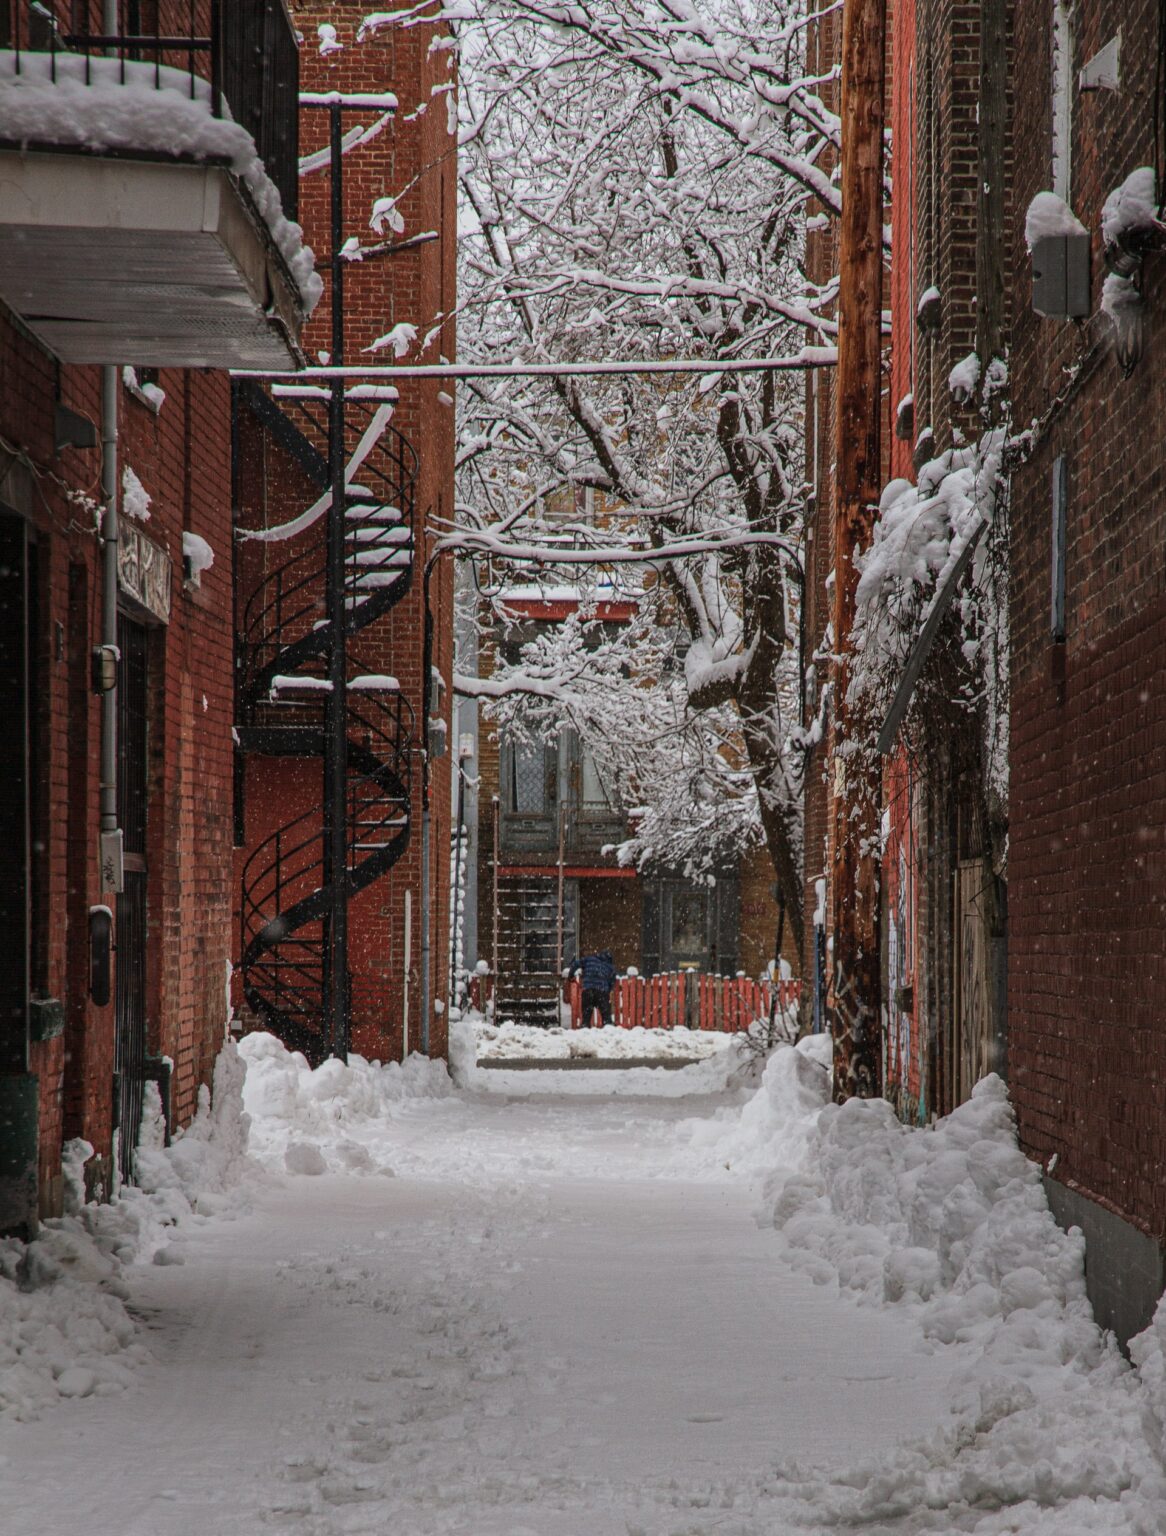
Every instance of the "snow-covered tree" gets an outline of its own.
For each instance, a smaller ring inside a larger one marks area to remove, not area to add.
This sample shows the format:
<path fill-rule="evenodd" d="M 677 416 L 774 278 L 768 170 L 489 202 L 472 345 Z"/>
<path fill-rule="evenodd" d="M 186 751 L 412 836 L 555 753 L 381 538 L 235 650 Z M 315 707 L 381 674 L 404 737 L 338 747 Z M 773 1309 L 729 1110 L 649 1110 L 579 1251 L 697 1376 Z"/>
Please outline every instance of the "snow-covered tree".
<path fill-rule="evenodd" d="M 685 0 L 603 0 L 585 7 L 513 0 L 451 0 L 368 17 L 366 31 L 449 20 L 459 48 L 462 207 L 459 342 L 461 357 L 484 361 L 691 360 L 709 364 L 701 375 L 480 379 L 460 391 L 460 528 L 449 536 L 465 550 L 524 559 L 561 580 L 565 548 L 573 571 L 648 561 L 660 580 L 641 620 L 597 649 L 566 626 L 541 642 L 543 653 L 502 665 L 489 685 L 510 717 L 570 719 L 597 756 L 624 764 L 621 784 L 641 813 L 629 856 L 688 862 L 713 820 L 744 835 L 759 819 L 795 936 L 801 938 L 801 784 L 805 745 L 797 706 L 802 504 L 800 367 L 833 360 L 835 283 L 814 287 L 799 268 L 807 202 L 835 213 L 839 199 L 831 174 L 839 124 L 804 71 L 804 0 L 722 0 L 699 8 Z M 665 669 L 657 654 L 680 627 L 684 661 Z M 628 707 L 614 710 L 609 657 L 624 651 L 617 671 Z M 726 363 L 779 358 L 784 366 L 732 373 Z M 617 738 L 616 722 L 636 720 L 636 696 L 648 729 Z M 597 494 L 609 517 L 580 516 L 588 492 Z M 641 747 L 647 735 L 661 743 L 654 773 Z"/>

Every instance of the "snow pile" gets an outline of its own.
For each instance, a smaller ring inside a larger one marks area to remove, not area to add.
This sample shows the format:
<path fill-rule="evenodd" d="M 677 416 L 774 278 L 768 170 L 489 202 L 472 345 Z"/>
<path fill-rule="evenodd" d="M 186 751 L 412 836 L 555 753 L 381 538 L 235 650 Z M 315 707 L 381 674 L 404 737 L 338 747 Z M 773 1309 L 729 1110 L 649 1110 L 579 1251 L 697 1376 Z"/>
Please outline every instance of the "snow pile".
<path fill-rule="evenodd" d="M 67 1219 L 47 1224 L 35 1242 L 25 1245 L 13 1239 L 0 1241 L 0 1416 L 32 1419 L 61 1398 L 108 1394 L 127 1385 L 133 1370 L 148 1358 L 148 1352 L 136 1339 L 137 1327 L 122 1303 L 127 1293 L 119 1274 L 120 1266 L 75 1220 Z"/>
<path fill-rule="evenodd" d="M 1161 1462 L 1166 1466 L 1166 1295 L 1159 1303 L 1152 1324 L 1130 1343 L 1131 1358 L 1138 1368 L 1144 1391 L 1143 1426 L 1154 1450 Z"/>
<path fill-rule="evenodd" d="M 138 1338 L 138 1325 L 127 1310 L 123 1267 L 134 1262 L 183 1263 L 182 1229 L 238 1206 L 237 1184 L 250 1165 L 246 1156 L 248 1127 L 241 1094 L 244 1067 L 230 1041 L 216 1062 L 213 1097 L 202 1087 L 195 1121 L 165 1149 L 157 1089 L 153 1085 L 139 1155 L 140 1186 L 125 1186 L 110 1204 L 84 1204 L 84 1164 L 94 1151 L 87 1141 L 74 1141 L 65 1148 L 66 1216 L 44 1223 L 35 1241 L 0 1240 L 0 1416 L 31 1420 L 61 1398 L 100 1397 L 122 1390 L 150 1354 Z"/>
<path fill-rule="evenodd" d="M 645 1096 L 671 1098 L 720 1093 L 743 1084 L 753 1072 L 756 1058 L 747 1035 L 711 1037 L 725 1042 L 698 1061 L 678 1069 L 661 1066 L 617 1066 L 576 1071 L 555 1068 L 508 1070 L 479 1067 L 479 1030 L 487 1053 L 501 1041 L 507 1053 L 514 1046 L 513 1060 L 526 1035 L 535 1037 L 528 1054 L 538 1059 L 554 1054 L 570 1060 L 570 1041 L 590 1036 L 600 1057 L 620 1054 L 632 1059 L 655 1054 L 661 1062 L 685 1053 L 678 1038 L 673 1047 L 663 1047 L 652 1038 L 667 1034 L 699 1037 L 699 1032 L 609 1028 L 573 1031 L 531 1029 L 518 1034 L 518 1026 L 506 1024 L 496 1031 L 471 1017 L 451 1020 L 449 1032 L 449 1069 L 458 1088 L 513 1097 L 553 1093 L 558 1096 L 617 1098 Z M 545 1042 L 557 1036 L 566 1041 L 566 1049 L 541 1049 Z M 587 1044 L 576 1054 L 589 1054 Z"/>
<path fill-rule="evenodd" d="M 197 586 L 200 582 L 202 572 L 210 568 L 214 562 L 214 550 L 207 540 L 189 530 L 184 530 L 182 537 L 183 554 L 190 573 L 189 579 Z"/>
<path fill-rule="evenodd" d="M 1030 254 L 1038 241 L 1045 238 L 1059 238 L 1087 233 L 1085 228 L 1062 198 L 1051 191 L 1042 191 L 1034 196 L 1027 209 L 1025 229 L 1026 244 Z"/>
<path fill-rule="evenodd" d="M 980 1081 L 969 1101 L 930 1130 L 903 1126 L 885 1100 L 828 1103 L 828 1049 L 818 1036 L 772 1057 L 757 1095 L 715 1135 L 703 1130 L 706 1156 L 762 1178 L 762 1221 L 783 1233 L 788 1261 L 814 1279 L 867 1306 L 888 1307 L 914 1317 L 931 1347 L 951 1350 L 953 1416 L 929 1438 L 827 1474 L 791 1463 L 782 1469 L 787 1487 L 814 1527 L 915 1517 L 911 1530 L 952 1529 L 927 1522 L 925 1511 L 969 1510 L 965 1529 L 989 1533 L 1031 1529 L 1075 1536 L 1104 1529 L 1148 1535 L 1157 1529 L 1166 1483 L 1146 1437 L 1166 1459 L 1166 1308 L 1132 1349 L 1143 1370 L 1141 1382 L 1094 1323 L 1085 1290 L 1082 1234 L 1058 1229 L 1047 1206 L 1038 1168 L 1020 1153 L 1005 1086 L 995 1075 Z M 1032 1523 L 1016 1524 L 1018 1506 L 1032 1505 Z M 1053 1511 L 1050 1525 L 1038 1524 L 1041 1510 Z"/>
<path fill-rule="evenodd" d="M 1136 169 L 1116 188 L 1107 195 L 1101 214 L 1101 227 L 1104 244 L 1108 249 L 1142 237 L 1153 237 L 1165 232 L 1158 218 L 1154 168 L 1147 166 Z"/>
<path fill-rule="evenodd" d="M 471 1018 L 477 1041 L 476 1060 L 531 1059 L 588 1059 L 617 1060 L 625 1058 L 669 1060 L 708 1057 L 730 1046 L 734 1038 L 732 1034 L 683 1028 L 606 1027 L 573 1029 L 524 1026 L 506 1020 L 498 1025 L 489 1024 L 479 1018 Z"/>
<path fill-rule="evenodd" d="M 186 1131 L 176 1135 L 170 1147 L 164 1147 L 156 1119 L 152 1142 L 149 1134 L 150 1122 L 147 1118 L 138 1150 L 137 1169 L 139 1190 L 147 1196 L 169 1195 L 180 1216 L 183 1202 L 199 1215 L 219 1214 L 234 1202 L 226 1198 L 251 1166 L 249 1155 L 250 1118 L 243 1105 L 247 1065 L 233 1041 L 227 1040 L 215 1063 L 212 1091 L 200 1085 L 196 1117 Z M 124 1190 L 122 1203 L 137 1197 L 138 1190 Z"/>
<path fill-rule="evenodd" d="M 250 133 L 229 118 L 213 116 L 209 83 L 195 77 L 193 99 L 189 73 L 151 63 L 66 54 L 20 53 L 19 62 L 12 51 L 0 51 L 0 138 L 26 145 L 73 145 L 90 150 L 142 150 L 201 159 L 224 158 L 245 186 L 294 278 L 310 315 L 322 293 L 322 281 L 315 272 L 313 252 L 303 243 L 301 227 L 285 218 L 278 190 L 267 175 Z"/>
<path fill-rule="evenodd" d="M 150 508 L 152 498 L 131 466 L 127 463 L 122 470 L 122 500 L 121 509 L 124 514 L 142 522 L 148 521 L 151 515 Z"/>
<path fill-rule="evenodd" d="M 851 1100 L 842 1105 L 826 1104 L 813 1122 L 797 1175 L 777 1174 L 765 1193 L 774 1221 L 797 1251 L 794 1259 L 819 1279 L 832 1279 L 865 1302 L 926 1303 L 920 1316 L 926 1334 L 945 1343 L 975 1339 L 983 1343 L 1000 1327 L 1017 1330 L 1008 1353 L 1017 1355 L 1032 1347 L 1035 1336 L 1020 1313 L 1032 1311 L 1068 1327 L 1068 1336 L 1057 1341 L 1056 1359 L 1078 1354 L 1095 1357 L 1100 1345 L 1085 1296 L 1082 1237 L 1061 1232 L 1050 1215 L 1037 1168 L 1016 1147 L 1014 1119 L 1002 1081 L 993 1074 L 976 1085 L 971 1099 L 931 1130 L 919 1131 L 901 1124 L 888 1102 Z"/>
<path fill-rule="evenodd" d="M 378 1160 L 378 1130 L 404 1100 L 444 1098 L 453 1092 L 445 1064 L 414 1054 L 403 1064 L 370 1062 L 353 1053 L 346 1064 L 332 1057 L 313 1070 L 300 1052 L 290 1051 L 274 1036 L 260 1031 L 244 1036 L 238 1051 L 247 1068 L 242 1097 L 251 1121 L 250 1151 L 266 1166 L 299 1175 L 318 1175 L 327 1172 L 392 1173 L 392 1169 Z"/>
<path fill-rule="evenodd" d="M 780 1047 L 767 1060 L 759 1087 L 741 1108 L 712 1119 L 692 1120 L 687 1127 L 693 1146 L 703 1152 L 700 1160 L 717 1173 L 726 1170 L 752 1177 L 772 1175 L 774 1169 L 797 1170 L 804 1165 L 815 1124 L 830 1094 L 832 1045 L 828 1034 L 807 1035 L 793 1047 Z"/>

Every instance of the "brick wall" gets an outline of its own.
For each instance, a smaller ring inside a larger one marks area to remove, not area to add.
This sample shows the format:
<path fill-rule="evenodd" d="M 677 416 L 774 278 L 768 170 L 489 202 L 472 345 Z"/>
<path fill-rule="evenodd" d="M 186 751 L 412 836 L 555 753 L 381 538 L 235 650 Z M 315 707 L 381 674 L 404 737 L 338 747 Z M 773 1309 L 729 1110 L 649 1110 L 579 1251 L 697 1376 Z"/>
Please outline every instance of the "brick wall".
<path fill-rule="evenodd" d="M 1073 74 L 1121 28 L 1122 89 L 1074 96 L 1072 208 L 1093 234 L 1093 315 L 1082 324 L 1038 318 L 1027 304 L 1023 219 L 1030 198 L 1050 185 L 1050 45 L 1045 11 L 1020 7 L 1016 27 L 1016 194 L 1012 244 L 1018 295 L 1013 375 L 1017 421 L 1040 423 L 1037 447 L 1014 477 L 1012 610 L 1013 664 L 1009 1018 L 1012 1085 L 1024 1147 L 1045 1164 L 1056 1154 L 1055 1176 L 1161 1238 L 1166 1231 L 1166 1193 L 1159 1174 L 1166 1152 L 1162 1089 L 1166 1066 L 1160 990 L 1166 977 L 1166 702 L 1160 684 L 1166 653 L 1164 449 L 1160 423 L 1166 399 L 1166 318 L 1159 296 L 1166 265 L 1159 256 L 1146 262 L 1146 352 L 1130 379 L 1122 379 L 1098 305 L 1104 272 L 1097 223 L 1105 194 L 1137 166 L 1154 163 L 1154 78 L 1158 9 L 1144 0 L 1079 7 Z M 1065 643 L 1054 646 L 1049 622 L 1052 460 L 1060 453 L 1068 465 Z"/>
<path fill-rule="evenodd" d="M 400 107 L 375 138 L 344 157 L 343 240 L 354 236 L 367 246 L 435 231 L 438 238 L 405 251 L 346 265 L 344 276 L 345 363 L 392 364 L 393 350 L 367 350 L 397 324 L 415 325 L 418 335 L 407 361 L 454 361 L 456 135 L 450 134 L 446 98 L 455 77 L 452 52 L 430 45 L 441 31 L 428 27 L 390 28 L 357 43 L 356 29 L 369 11 L 363 4 L 293 5 L 294 22 L 303 34 L 300 87 L 305 91 L 394 92 Z M 428 381 L 402 381 L 392 423 L 417 453 L 415 565 L 411 590 L 391 611 L 350 642 L 364 669 L 396 676 L 415 719 L 411 793 L 411 840 L 402 858 L 351 904 L 350 962 L 354 986 L 353 1048 L 378 1060 L 399 1057 L 403 1046 L 405 893 L 411 893 L 410 1049 L 418 1047 L 421 968 L 422 751 L 425 737 L 423 569 L 453 509 L 454 385 Z M 320 761 L 252 758 L 245 765 L 246 839 L 236 859 L 237 876 L 248 855 L 275 826 L 320 805 Z M 241 449 L 240 517 L 247 526 L 272 526 L 300 512 L 316 495 L 272 442 L 245 426 Z M 451 756 L 431 761 L 430 995 L 444 1006 L 448 982 L 448 937 Z M 331 351 L 331 180 L 327 167 L 301 179 L 300 219 L 325 281 L 325 294 L 303 338 L 312 362 Z M 433 664 L 445 683 L 439 714 L 450 723 L 454 574 L 450 558 L 436 560 L 428 589 L 434 628 Z M 320 535 L 322 524 L 294 543 L 243 547 L 239 593 L 241 606 L 262 574 Z M 328 111 L 306 107 L 301 114 L 300 155 L 308 155 L 328 144 Z M 395 197 L 405 231 L 376 233 L 369 225 L 374 202 Z M 445 1054 L 446 1029 L 443 1011 L 431 1018 L 430 1053 Z M 321 54 L 316 31 L 323 21 L 335 27 L 340 51 Z M 372 126 L 381 113 L 362 108 L 345 112 L 344 127 Z"/>
<path fill-rule="evenodd" d="M 152 498 L 146 534 L 167 549 L 172 561 L 171 623 L 151 629 L 148 837 L 147 1049 L 174 1061 L 173 1107 L 178 1124 L 189 1120 L 223 1034 L 230 925 L 229 891 L 232 685 L 231 612 L 231 534 L 228 385 L 222 376 L 165 370 L 159 379 L 167 398 L 157 414 L 119 388 L 120 464 L 131 465 Z M 32 1047 L 30 1066 L 40 1079 L 42 1209 L 59 1209 L 61 1140 L 82 1135 L 105 1160 L 111 1152 L 114 1007 L 94 1008 L 88 997 L 88 907 L 113 897 L 102 891 L 98 866 L 100 705 L 89 684 L 89 651 L 100 639 L 101 565 L 92 510 L 70 500 L 70 491 L 100 494 L 100 450 L 53 449 L 54 398 L 97 420 L 100 413 L 100 370 L 62 367 L 0 310 L 0 409 L 5 501 L 27 517 L 34 532 L 37 605 L 35 632 L 32 987 L 34 995 L 59 998 L 65 1006 L 64 1036 Z M 182 534 L 189 528 L 209 541 L 217 558 L 196 589 L 183 583 Z"/>

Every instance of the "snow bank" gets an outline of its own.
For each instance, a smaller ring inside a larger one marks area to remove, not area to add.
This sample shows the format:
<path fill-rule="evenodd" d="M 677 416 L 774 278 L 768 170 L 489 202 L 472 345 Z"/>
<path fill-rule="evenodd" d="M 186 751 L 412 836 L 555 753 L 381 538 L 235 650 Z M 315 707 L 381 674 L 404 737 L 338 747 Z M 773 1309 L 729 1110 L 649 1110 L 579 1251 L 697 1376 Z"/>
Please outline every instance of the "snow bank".
<path fill-rule="evenodd" d="M 667 1060 L 708 1057 L 731 1046 L 733 1034 L 678 1028 L 615 1027 L 584 1028 L 523 1026 L 506 1020 L 496 1026 L 469 1014 L 476 1037 L 477 1060 L 584 1058 L 615 1060 L 627 1058 Z"/>
<path fill-rule="evenodd" d="M 1134 1346 L 1140 1382 L 1093 1320 L 1085 1291 L 1082 1234 L 1058 1229 L 1048 1209 L 1038 1170 L 1019 1150 L 1005 1086 L 993 1075 L 978 1083 L 969 1102 L 928 1130 L 903 1126 L 885 1100 L 829 1104 L 828 1041 L 815 1036 L 770 1058 L 760 1089 L 737 1115 L 689 1128 L 708 1162 L 728 1162 L 758 1179 L 762 1190 L 760 1219 L 781 1231 L 791 1264 L 863 1305 L 912 1314 L 932 1347 L 951 1351 L 953 1404 L 952 1418 L 928 1438 L 828 1474 L 791 1464 L 782 1470 L 793 1497 L 804 1499 L 814 1528 L 913 1517 L 912 1530 L 953 1529 L 928 1522 L 926 1511 L 969 1512 L 958 1528 L 988 1533 L 1023 1530 L 1082 1536 L 1099 1530 L 1148 1534 L 1159 1529 L 1166 1485 L 1157 1456 L 1166 1460 L 1166 1306 Z"/>
<path fill-rule="evenodd" d="M 323 291 L 311 250 L 303 243 L 301 227 L 284 217 L 279 191 L 267 175 L 250 133 L 229 118 L 212 115 L 209 84 L 196 77 L 191 97 L 191 78 L 186 72 L 150 63 L 74 55 L 21 53 L 19 74 L 14 53 L 0 50 L 0 138 L 23 144 L 75 145 L 90 150 L 138 150 L 204 159 L 224 159 L 246 187 L 299 288 L 309 315 Z"/>
<path fill-rule="evenodd" d="M 257 1032 L 243 1037 L 238 1051 L 247 1068 L 242 1098 L 251 1121 L 250 1150 L 265 1166 L 298 1175 L 344 1172 L 391 1174 L 392 1170 L 379 1159 L 377 1129 L 404 1099 L 448 1097 L 453 1091 L 445 1063 L 413 1054 L 404 1065 L 372 1063 L 353 1053 L 346 1064 L 332 1057 L 313 1070 L 302 1053 L 290 1051 L 272 1034 Z"/>
<path fill-rule="evenodd" d="M 803 1167 L 815 1123 L 830 1094 L 832 1047 L 828 1034 L 807 1035 L 794 1047 L 780 1047 L 766 1061 L 760 1085 L 740 1110 L 732 1110 L 710 1120 L 692 1120 L 687 1128 L 693 1144 L 704 1153 L 699 1160 L 718 1172 L 725 1169 L 747 1176 L 765 1176 L 780 1168 L 787 1173 Z"/>
<path fill-rule="evenodd" d="M 500 1094 L 509 1098 L 553 1093 L 557 1096 L 618 1098 L 643 1096 L 671 1098 L 720 1093 L 743 1084 L 754 1070 L 756 1058 L 746 1035 L 711 1037 L 723 1041 L 702 1060 L 681 1068 L 643 1066 L 577 1071 L 525 1069 L 512 1071 L 478 1066 L 480 1030 L 487 1053 L 499 1041 L 513 1042 L 513 1057 L 524 1053 L 517 1048 L 526 1034 L 538 1037 L 526 1053 L 530 1056 L 571 1055 L 571 1040 L 591 1037 L 577 1052 L 607 1057 L 610 1050 L 630 1058 L 657 1054 L 661 1060 L 685 1054 L 679 1039 L 669 1048 L 651 1037 L 668 1034 L 699 1037 L 699 1032 L 607 1029 L 571 1031 L 535 1029 L 519 1033 L 519 1026 L 502 1025 L 491 1042 L 488 1029 L 472 1018 L 450 1021 L 449 1042 L 450 1071 L 458 1087 L 478 1092 Z M 566 1048 L 542 1048 L 556 1037 L 566 1040 Z"/>
<path fill-rule="evenodd" d="M 122 1390 L 150 1355 L 126 1306 L 125 1266 L 136 1262 L 183 1263 L 183 1229 L 211 1215 L 229 1213 L 240 1205 L 237 1186 L 247 1167 L 247 1125 L 241 1093 L 244 1068 L 232 1043 L 227 1042 L 215 1066 L 213 1098 L 203 1087 L 195 1121 L 165 1149 L 157 1089 L 152 1086 L 139 1156 L 140 1186 L 125 1186 L 109 1204 L 85 1204 L 83 1168 L 94 1149 L 85 1141 L 70 1142 L 65 1151 L 66 1216 L 44 1223 L 35 1241 L 0 1240 L 0 1416 L 31 1420 L 61 1398 L 100 1397 Z"/>

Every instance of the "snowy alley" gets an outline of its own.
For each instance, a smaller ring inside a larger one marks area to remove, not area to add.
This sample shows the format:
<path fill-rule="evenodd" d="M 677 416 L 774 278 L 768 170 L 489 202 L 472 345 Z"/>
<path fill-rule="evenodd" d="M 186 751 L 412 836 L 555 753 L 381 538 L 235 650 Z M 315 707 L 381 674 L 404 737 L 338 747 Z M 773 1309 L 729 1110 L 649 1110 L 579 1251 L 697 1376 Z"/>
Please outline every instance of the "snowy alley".
<path fill-rule="evenodd" d="M 97 1250 L 137 1256 L 120 1272 L 137 1339 L 103 1340 L 98 1312 L 41 1358 L 5 1316 L 9 1362 L 0 1479 L 14 1529 L 65 1534 L 83 1509 L 94 1536 L 381 1533 L 741 1533 L 836 1529 L 1063 1533 L 1155 1530 L 1163 1485 L 1144 1432 L 1152 1396 L 1088 1322 L 1079 1291 L 1079 1253 L 1023 1190 L 1002 1097 L 985 1091 L 937 1133 L 910 1133 L 870 1104 L 820 1117 L 825 1078 L 819 1042 L 777 1052 L 758 1088 L 731 1045 L 684 1069 L 542 1074 L 482 1070 L 463 1031 L 459 1091 L 438 1064 L 325 1066 L 313 1073 L 268 1035 L 246 1039 L 249 1158 L 222 1079 L 217 1120 L 147 1159 L 147 1187 L 113 1208 L 85 1207 L 96 1246 L 86 1261 L 81 1221 L 71 1218 L 33 1247 L 95 1267 Z M 926 1201 L 934 1243 L 903 1243 L 893 1205 Z M 816 1141 L 817 1176 L 805 1173 L 805 1152 Z M 58 1389 L 36 1398 L 37 1371 Z M 1149 1350 L 1147 1384 L 1162 1357 Z"/>

